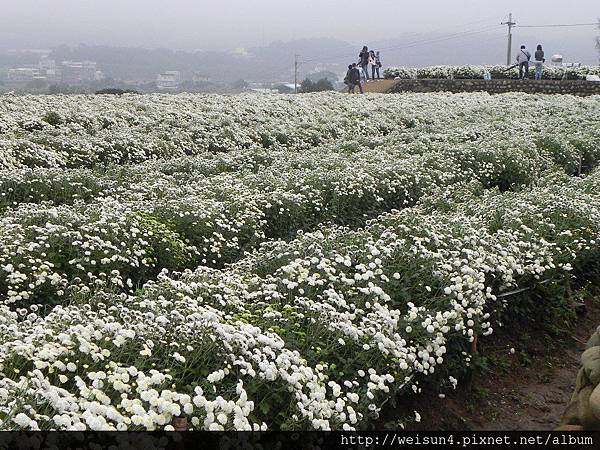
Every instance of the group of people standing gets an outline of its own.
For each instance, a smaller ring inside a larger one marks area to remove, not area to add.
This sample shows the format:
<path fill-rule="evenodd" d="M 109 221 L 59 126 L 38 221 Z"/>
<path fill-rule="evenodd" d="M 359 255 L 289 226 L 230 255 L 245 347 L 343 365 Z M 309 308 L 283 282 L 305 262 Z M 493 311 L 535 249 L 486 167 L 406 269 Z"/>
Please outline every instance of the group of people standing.
<path fill-rule="evenodd" d="M 349 93 L 354 93 L 357 86 L 362 94 L 364 93 L 363 84 L 370 80 L 369 73 L 369 67 L 371 70 L 371 80 L 380 79 L 380 71 L 382 65 L 379 51 L 370 50 L 365 45 L 360 52 L 358 62 L 349 65 L 344 81 L 348 88 Z M 516 59 L 519 70 L 519 79 L 525 79 L 529 78 L 529 70 L 532 57 L 531 53 L 527 50 L 526 46 L 522 45 L 517 55 Z M 545 55 L 541 43 L 537 48 L 533 56 L 533 62 L 535 69 L 534 76 L 536 80 L 541 80 L 543 75 L 543 69 L 545 61 Z"/>
<path fill-rule="evenodd" d="M 382 67 L 379 51 L 369 50 L 367 46 L 364 46 L 359 55 L 358 63 L 354 63 L 348 66 L 348 70 L 344 82 L 348 87 L 349 93 L 354 93 L 357 86 L 361 94 L 364 93 L 363 84 L 364 83 L 369 81 L 369 65 L 371 70 L 371 79 L 375 80 L 377 74 L 377 79 L 381 79 L 380 70 Z"/>
<path fill-rule="evenodd" d="M 529 68 L 532 55 L 527 49 L 525 45 L 522 45 L 517 55 L 517 63 L 519 70 L 519 79 L 524 79 L 529 78 Z M 541 80 L 543 73 L 543 68 L 545 61 L 545 56 L 541 43 L 537 48 L 534 54 L 535 78 L 537 80 Z"/>

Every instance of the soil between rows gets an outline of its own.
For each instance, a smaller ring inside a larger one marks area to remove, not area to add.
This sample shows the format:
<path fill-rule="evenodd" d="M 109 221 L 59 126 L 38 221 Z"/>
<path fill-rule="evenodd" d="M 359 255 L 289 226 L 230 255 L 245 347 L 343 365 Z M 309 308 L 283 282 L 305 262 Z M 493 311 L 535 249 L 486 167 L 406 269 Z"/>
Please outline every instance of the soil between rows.
<path fill-rule="evenodd" d="M 554 347 L 546 346 L 539 333 L 532 333 L 529 347 L 519 352 L 512 353 L 505 337 L 500 337 L 496 347 L 501 354 L 502 364 L 489 366 L 486 370 L 475 373 L 470 383 L 465 383 L 442 399 L 436 396 L 426 396 L 415 402 L 414 407 L 422 416 L 422 422 L 410 424 L 407 428 L 415 430 L 524 431 L 548 431 L 557 429 L 574 390 L 577 374 L 580 368 L 580 358 L 585 348 L 585 344 L 600 323 L 600 303 L 596 300 L 589 300 L 578 318 L 576 326 L 571 336 L 555 343 Z"/>

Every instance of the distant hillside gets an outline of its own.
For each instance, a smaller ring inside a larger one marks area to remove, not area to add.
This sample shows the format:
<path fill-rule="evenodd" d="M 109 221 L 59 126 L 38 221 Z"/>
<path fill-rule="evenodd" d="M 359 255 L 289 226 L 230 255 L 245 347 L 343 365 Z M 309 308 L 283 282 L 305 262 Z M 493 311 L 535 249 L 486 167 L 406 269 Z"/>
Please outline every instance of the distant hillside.
<path fill-rule="evenodd" d="M 243 49 L 228 52 L 220 51 L 201 51 L 189 52 L 164 49 L 152 49 L 97 46 L 60 47 L 55 49 L 51 57 L 57 60 L 89 60 L 96 61 L 105 73 L 112 78 L 128 80 L 153 81 L 158 73 L 168 70 L 178 70 L 186 77 L 199 73 L 226 82 L 242 79 L 250 81 L 288 81 L 293 79 L 294 54 L 309 55 L 325 51 L 337 51 L 340 47 L 351 48 L 351 44 L 333 39 L 308 39 L 288 43 L 276 42 L 266 47 Z"/>
<path fill-rule="evenodd" d="M 359 49 L 365 44 L 380 50 L 384 66 L 408 66 L 415 67 L 445 64 L 453 65 L 470 64 L 504 64 L 506 56 L 506 37 L 502 29 L 492 33 L 448 39 L 445 33 L 403 33 L 394 38 L 379 42 L 351 43 L 334 39 L 306 39 L 287 42 L 275 42 L 267 46 L 227 51 L 179 51 L 167 49 L 154 49 L 95 46 L 59 47 L 53 50 L 52 57 L 57 60 L 92 60 L 98 62 L 100 68 L 110 77 L 115 79 L 150 82 L 155 80 L 157 74 L 169 70 L 181 71 L 185 79 L 190 79 L 194 73 L 204 75 L 225 83 L 231 83 L 241 79 L 260 82 L 293 82 L 294 54 L 300 54 L 300 75 L 301 79 L 314 72 L 328 71 L 342 76 L 347 65 L 358 60 Z M 569 60 L 595 66 L 598 61 L 592 35 L 570 33 L 566 35 L 555 34 L 525 35 L 515 34 L 514 51 L 522 42 L 532 48 L 541 40 L 548 54 L 561 53 Z M 22 56 L 17 59 L 0 55 L 0 69 L 32 61 L 30 55 Z"/>
<path fill-rule="evenodd" d="M 152 81 L 156 79 L 157 74 L 169 70 L 176 70 L 190 76 L 196 72 L 217 78 L 224 78 L 232 68 L 241 65 L 234 55 L 222 52 L 191 52 L 175 51 L 167 49 L 151 49 L 96 46 L 82 46 L 75 47 L 60 47 L 54 50 L 51 57 L 57 60 L 89 60 L 96 61 L 101 69 L 111 78 L 141 81 Z"/>

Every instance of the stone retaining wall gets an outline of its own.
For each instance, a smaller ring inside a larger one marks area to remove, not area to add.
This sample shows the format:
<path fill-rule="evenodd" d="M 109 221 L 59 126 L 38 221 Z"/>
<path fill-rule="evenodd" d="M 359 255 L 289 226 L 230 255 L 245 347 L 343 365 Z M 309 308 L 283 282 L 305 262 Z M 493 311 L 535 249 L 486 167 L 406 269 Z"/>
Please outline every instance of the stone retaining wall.
<path fill-rule="evenodd" d="M 578 373 L 575 391 L 568 406 L 562 421 L 559 430 L 569 430 L 573 431 L 578 430 L 600 430 L 600 326 L 597 330 L 586 344 L 586 350 L 581 357 L 581 363 L 582 367 Z"/>
<path fill-rule="evenodd" d="M 478 92 L 483 91 L 493 94 L 497 94 L 509 92 L 519 92 L 549 94 L 568 94 L 580 96 L 600 95 L 600 82 L 573 80 L 517 80 L 513 79 L 507 80 L 453 79 L 405 79 L 396 80 L 396 84 L 390 88 L 389 93 L 412 92 L 450 92 L 454 93 L 465 92 Z"/>

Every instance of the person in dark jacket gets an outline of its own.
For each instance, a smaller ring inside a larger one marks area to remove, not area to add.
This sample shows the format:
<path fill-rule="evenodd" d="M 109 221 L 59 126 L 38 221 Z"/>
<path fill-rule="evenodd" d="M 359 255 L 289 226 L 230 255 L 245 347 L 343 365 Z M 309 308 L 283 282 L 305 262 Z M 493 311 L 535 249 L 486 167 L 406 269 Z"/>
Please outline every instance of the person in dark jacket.
<path fill-rule="evenodd" d="M 364 46 L 362 50 L 359 55 L 359 63 L 366 75 L 367 80 L 369 79 L 368 74 L 368 67 L 369 63 L 370 53 L 367 46 Z"/>
<path fill-rule="evenodd" d="M 362 88 L 360 72 L 358 68 L 356 63 L 353 63 L 348 73 L 349 89 L 349 93 L 355 93 L 356 86 L 358 86 L 361 94 L 364 93 Z"/>
<path fill-rule="evenodd" d="M 537 80 L 541 80 L 543 75 L 543 68 L 545 60 L 545 55 L 541 44 L 537 46 L 537 49 L 534 55 L 535 75 L 535 79 Z"/>
<path fill-rule="evenodd" d="M 352 64 L 350 64 L 349 66 L 348 64 L 348 69 L 344 78 L 343 82 L 350 88 L 351 84 L 350 81 L 350 77 L 352 69 Z"/>

